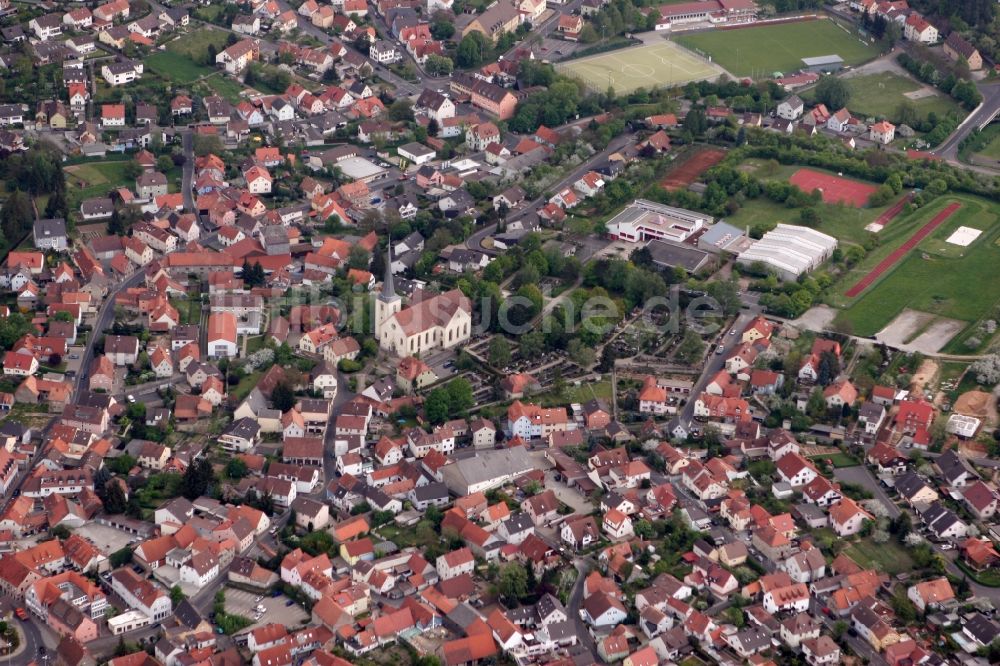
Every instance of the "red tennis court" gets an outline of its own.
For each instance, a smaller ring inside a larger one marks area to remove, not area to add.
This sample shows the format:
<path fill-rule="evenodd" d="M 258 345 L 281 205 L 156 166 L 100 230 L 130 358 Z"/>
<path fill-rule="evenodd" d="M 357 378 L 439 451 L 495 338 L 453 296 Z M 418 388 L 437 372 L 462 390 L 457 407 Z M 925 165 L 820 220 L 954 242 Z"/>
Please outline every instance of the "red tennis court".
<path fill-rule="evenodd" d="M 881 262 L 846 292 L 846 297 L 855 297 L 874 282 L 881 275 L 890 268 L 960 208 L 962 204 L 952 203 L 916 232 L 903 244 Z"/>
<path fill-rule="evenodd" d="M 673 169 L 669 172 L 662 182 L 665 189 L 672 191 L 685 188 L 696 181 L 705 171 L 723 160 L 727 152 L 717 149 L 700 149 L 692 154 L 680 164 L 676 164 Z"/>
<path fill-rule="evenodd" d="M 858 208 L 862 207 L 867 204 L 870 195 L 877 190 L 875 186 L 812 170 L 803 168 L 792 175 L 789 182 L 797 186 L 805 192 L 810 193 L 817 189 L 821 190 L 823 201 L 828 204 L 843 202 Z"/>

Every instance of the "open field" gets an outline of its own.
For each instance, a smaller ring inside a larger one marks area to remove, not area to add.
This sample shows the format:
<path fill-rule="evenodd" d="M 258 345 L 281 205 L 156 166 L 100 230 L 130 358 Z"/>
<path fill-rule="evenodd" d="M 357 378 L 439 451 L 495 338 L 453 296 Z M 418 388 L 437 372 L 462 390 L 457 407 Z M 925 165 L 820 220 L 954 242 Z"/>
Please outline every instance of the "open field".
<path fill-rule="evenodd" d="M 240 94 L 243 90 L 241 84 L 236 80 L 219 72 L 214 75 L 201 80 L 195 88 L 205 88 L 206 94 L 216 93 L 231 103 L 238 103 L 241 99 Z"/>
<path fill-rule="evenodd" d="M 864 242 L 870 234 L 864 229 L 875 217 L 880 209 L 860 209 L 842 205 L 833 205 L 822 204 L 816 207 L 822 222 L 815 228 L 840 240 L 859 244 Z M 763 198 L 759 198 L 744 203 L 736 214 L 726 218 L 726 222 L 741 229 L 748 227 L 758 230 L 762 233 L 774 228 L 779 223 L 798 224 L 799 209 L 791 209 Z"/>
<path fill-rule="evenodd" d="M 70 211 L 78 210 L 80 202 L 89 198 L 104 196 L 111 190 L 123 185 L 135 186 L 125 180 L 125 171 L 127 162 L 119 160 L 89 163 L 70 166 L 65 168 L 68 186 L 67 195 Z"/>
<path fill-rule="evenodd" d="M 994 313 L 1000 297 L 995 290 L 970 286 L 1000 284 L 1000 229 L 989 203 L 977 198 L 965 196 L 941 197 L 925 209 L 904 215 L 880 234 L 881 245 L 831 289 L 832 301 L 845 308 L 837 318 L 838 323 L 847 324 L 855 335 L 874 335 L 906 309 L 972 324 Z M 842 293 L 894 252 L 920 228 L 954 203 L 961 203 L 961 208 L 923 239 L 904 257 L 852 302 Z M 959 225 L 987 230 L 958 256 L 950 250 L 946 256 L 939 253 L 943 242 Z M 907 336 L 919 335 L 922 331 L 910 331 Z"/>
<path fill-rule="evenodd" d="M 860 244 L 866 242 L 871 234 L 865 228 L 888 210 L 891 206 L 858 208 L 845 204 L 821 203 L 815 207 L 821 218 L 818 230 L 831 235 L 842 241 Z M 738 228 L 756 228 L 762 233 L 772 229 L 778 223 L 798 224 L 799 211 L 763 198 L 759 198 L 743 203 L 737 212 L 725 220 Z M 801 168 L 793 165 L 768 165 L 764 160 L 750 159 L 741 164 L 738 170 L 750 173 L 764 182 L 775 181 L 787 182 Z M 809 170 L 836 178 L 834 173 L 818 169 Z"/>
<path fill-rule="evenodd" d="M 878 48 L 863 42 L 859 36 L 848 32 L 829 20 L 814 20 L 800 22 L 726 30 L 717 30 L 682 36 L 677 39 L 678 43 L 707 55 L 731 73 L 738 76 L 770 77 L 774 72 L 792 72 L 803 68 L 801 58 L 831 55 L 839 55 L 847 65 L 857 65 L 878 56 Z"/>
<path fill-rule="evenodd" d="M 167 50 L 155 53 L 147 57 L 144 61 L 151 71 L 165 78 L 173 80 L 181 84 L 186 84 L 213 73 L 212 69 L 198 64 L 185 55 Z"/>
<path fill-rule="evenodd" d="M 172 41 L 166 45 L 166 51 L 184 56 L 199 64 L 206 62 L 207 49 L 210 44 L 214 46 L 217 52 L 225 49 L 229 34 L 220 30 L 214 30 L 206 28 L 192 32 Z"/>
<path fill-rule="evenodd" d="M 911 250 L 917 246 L 923 239 L 931 234 L 946 220 L 960 209 L 961 203 L 951 203 L 931 220 L 918 230 L 915 234 L 875 267 L 864 277 L 847 291 L 846 295 L 851 298 L 859 295 L 885 272 L 889 270 Z"/>
<path fill-rule="evenodd" d="M 950 98 L 912 79 L 888 71 L 865 76 L 847 77 L 842 79 L 850 92 L 850 107 L 856 114 L 886 118 L 895 123 L 899 122 L 898 110 L 904 101 L 909 101 L 922 118 L 933 112 L 941 117 L 952 111 L 960 111 L 960 107 Z M 914 95 L 915 98 L 906 97 L 908 93 L 912 94 L 919 90 L 927 92 L 929 89 L 929 94 Z"/>
<path fill-rule="evenodd" d="M 892 540 L 882 544 L 876 544 L 869 539 L 864 539 L 852 545 L 844 551 L 853 560 L 863 567 L 869 567 L 874 566 L 878 569 L 890 575 L 912 571 L 914 563 L 904 547 Z"/>
<path fill-rule="evenodd" d="M 595 399 L 599 399 L 609 403 L 612 397 L 612 389 L 610 379 L 605 379 L 599 382 L 589 383 L 581 383 L 578 387 L 569 383 L 561 394 L 550 391 L 533 396 L 532 399 L 546 406 L 552 406 L 570 403 L 583 403 Z"/>
<path fill-rule="evenodd" d="M 721 68 L 671 42 L 663 41 L 581 58 L 556 65 L 557 71 L 568 76 L 578 78 L 594 91 L 605 91 L 610 85 L 619 93 L 628 93 L 641 87 L 650 88 L 683 84 L 688 82 L 717 78 L 722 72 Z"/>

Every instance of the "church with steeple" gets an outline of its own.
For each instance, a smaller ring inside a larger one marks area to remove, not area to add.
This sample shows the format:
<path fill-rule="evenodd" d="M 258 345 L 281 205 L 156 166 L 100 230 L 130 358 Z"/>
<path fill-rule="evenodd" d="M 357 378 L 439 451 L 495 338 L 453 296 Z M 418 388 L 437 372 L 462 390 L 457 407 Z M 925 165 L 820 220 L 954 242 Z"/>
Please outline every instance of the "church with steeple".
<path fill-rule="evenodd" d="M 375 301 L 375 334 L 381 349 L 400 357 L 414 356 L 434 350 L 454 347 L 465 342 L 471 337 L 472 319 L 472 302 L 458 289 L 435 294 L 419 289 L 414 292 L 405 307 L 400 296 L 395 292 L 391 268 L 392 257 L 390 244 L 382 288 Z"/>

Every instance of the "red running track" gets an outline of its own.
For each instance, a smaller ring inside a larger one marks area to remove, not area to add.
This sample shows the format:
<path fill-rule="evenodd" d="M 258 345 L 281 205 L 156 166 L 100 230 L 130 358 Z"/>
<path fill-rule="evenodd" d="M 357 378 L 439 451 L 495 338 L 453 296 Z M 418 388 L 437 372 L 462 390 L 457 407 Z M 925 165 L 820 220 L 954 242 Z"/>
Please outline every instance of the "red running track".
<path fill-rule="evenodd" d="M 952 203 L 921 228 L 902 245 L 893 252 L 846 292 L 846 297 L 855 297 L 870 285 L 887 270 L 890 268 L 960 208 L 962 204 Z"/>
<path fill-rule="evenodd" d="M 902 198 L 890 208 L 888 209 L 876 219 L 874 223 L 884 227 L 902 212 L 907 203 L 911 201 L 913 197 L 913 193 L 910 193 Z"/>

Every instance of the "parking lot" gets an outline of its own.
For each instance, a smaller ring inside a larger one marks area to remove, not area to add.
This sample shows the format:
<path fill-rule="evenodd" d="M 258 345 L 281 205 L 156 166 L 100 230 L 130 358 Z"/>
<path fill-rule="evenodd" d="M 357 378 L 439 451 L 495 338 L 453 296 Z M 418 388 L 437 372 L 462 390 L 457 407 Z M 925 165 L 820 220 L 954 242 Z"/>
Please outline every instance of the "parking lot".
<path fill-rule="evenodd" d="M 78 534 L 93 542 L 96 547 L 103 552 L 110 553 L 116 552 L 129 545 L 134 540 L 138 540 L 135 535 L 110 527 L 92 522 L 89 522 L 73 530 Z"/>
<path fill-rule="evenodd" d="M 311 618 L 300 605 L 294 603 L 287 605 L 291 600 L 285 595 L 274 597 L 226 587 L 225 592 L 227 613 L 237 614 L 257 621 L 250 628 L 256 627 L 271 623 L 283 624 L 291 630 L 307 623 Z M 255 610 L 259 603 L 266 609 L 257 618 L 258 614 Z"/>

